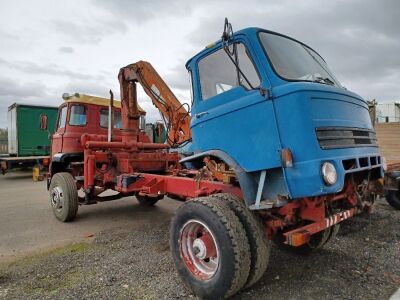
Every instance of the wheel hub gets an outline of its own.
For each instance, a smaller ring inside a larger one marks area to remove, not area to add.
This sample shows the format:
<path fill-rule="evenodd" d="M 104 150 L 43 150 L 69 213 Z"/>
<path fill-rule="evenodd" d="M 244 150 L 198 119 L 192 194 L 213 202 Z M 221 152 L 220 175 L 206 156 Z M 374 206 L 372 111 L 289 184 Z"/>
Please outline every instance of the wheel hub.
<path fill-rule="evenodd" d="M 200 259 L 205 259 L 206 257 L 206 247 L 201 239 L 195 239 L 193 243 L 193 247 L 195 255 Z"/>
<path fill-rule="evenodd" d="M 53 208 L 58 211 L 61 211 L 64 205 L 64 201 L 63 192 L 61 188 L 62 187 L 56 186 L 58 187 L 54 187 L 51 192 L 51 203 Z"/>
<path fill-rule="evenodd" d="M 205 259 L 216 256 L 216 251 L 214 241 L 212 237 L 209 233 L 204 233 L 201 237 L 194 240 L 193 245 L 194 252 L 196 256 L 200 259 Z"/>
<path fill-rule="evenodd" d="M 190 220 L 182 228 L 180 236 L 180 241 L 181 254 L 188 269 L 194 276 L 202 280 L 207 280 L 214 276 L 218 268 L 219 262 L 219 255 L 216 241 L 208 227 L 202 222 L 195 220 Z"/>

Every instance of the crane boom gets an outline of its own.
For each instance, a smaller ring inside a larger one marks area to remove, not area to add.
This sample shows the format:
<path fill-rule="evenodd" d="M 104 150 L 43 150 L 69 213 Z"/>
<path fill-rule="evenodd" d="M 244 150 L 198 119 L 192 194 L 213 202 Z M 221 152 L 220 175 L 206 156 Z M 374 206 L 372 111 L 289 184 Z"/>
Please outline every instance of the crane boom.
<path fill-rule="evenodd" d="M 136 87 L 134 93 L 128 92 L 134 88 L 129 86 L 137 82 L 142 86 L 147 95 L 151 98 L 152 102 L 159 110 L 167 126 L 167 141 L 172 147 L 180 145 L 191 140 L 190 119 L 189 113 L 184 106 L 176 97 L 168 86 L 150 63 L 143 61 L 139 61 L 120 69 L 119 78 L 121 89 L 121 97 L 124 102 L 124 94 L 128 98 L 125 102 L 128 107 L 128 115 L 134 118 L 139 115 L 136 96 Z"/>

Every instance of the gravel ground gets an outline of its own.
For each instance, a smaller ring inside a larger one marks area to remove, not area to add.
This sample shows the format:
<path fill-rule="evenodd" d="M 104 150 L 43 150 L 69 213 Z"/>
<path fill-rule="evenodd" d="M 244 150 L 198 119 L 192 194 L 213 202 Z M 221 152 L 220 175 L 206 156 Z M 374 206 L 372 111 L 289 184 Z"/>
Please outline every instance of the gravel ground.
<path fill-rule="evenodd" d="M 182 282 L 176 272 L 170 255 L 168 243 L 168 221 L 152 228 L 150 224 L 140 230 L 132 230 L 121 228 L 106 231 L 89 238 L 87 242 L 75 244 L 38 255 L 22 258 L 10 264 L 0 266 L 0 298 L 9 299 L 69 299 L 78 298 L 97 299 L 101 298 L 124 299 L 177 299 L 196 298 Z M 257 298 L 276 299 L 387 299 L 400 287 L 400 212 L 394 210 L 383 201 L 379 201 L 372 216 L 359 216 L 343 223 L 338 236 L 323 249 L 308 256 L 298 256 L 273 248 L 268 269 L 265 275 L 253 288 L 241 292 L 234 299 L 252 299 Z"/>

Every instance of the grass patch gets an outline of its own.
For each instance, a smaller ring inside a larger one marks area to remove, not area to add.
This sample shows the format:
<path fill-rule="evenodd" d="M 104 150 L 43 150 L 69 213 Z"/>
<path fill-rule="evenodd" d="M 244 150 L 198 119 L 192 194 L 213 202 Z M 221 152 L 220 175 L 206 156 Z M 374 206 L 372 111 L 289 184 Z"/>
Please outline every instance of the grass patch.
<path fill-rule="evenodd" d="M 80 242 L 46 251 L 18 259 L 10 263 L 0 266 L 0 284 L 7 288 L 7 293 L 9 297 L 23 299 L 26 295 L 37 296 L 55 296 L 63 291 L 74 288 L 83 281 L 95 276 L 94 270 L 90 268 L 80 268 L 79 259 L 84 259 L 87 253 L 95 250 L 95 245 L 85 242 Z M 21 283 L 17 285 L 12 283 L 16 281 Z"/>
<path fill-rule="evenodd" d="M 71 271 L 66 273 L 61 276 L 51 275 L 37 280 L 33 283 L 27 285 L 22 288 L 23 292 L 27 294 L 37 293 L 44 294 L 51 294 L 59 292 L 60 290 L 67 289 L 71 288 L 78 284 L 83 279 L 86 274 L 82 274 L 82 272 L 76 271 Z"/>
<path fill-rule="evenodd" d="M 14 268 L 27 267 L 32 265 L 38 262 L 51 256 L 59 256 L 71 253 L 81 253 L 86 251 L 94 247 L 93 245 L 86 242 L 81 242 L 79 243 L 69 244 L 69 245 L 48 250 L 35 254 L 23 257 L 20 258 L 12 262 L 4 263 L 0 264 L 0 275 L 4 273 L 8 270 Z"/>

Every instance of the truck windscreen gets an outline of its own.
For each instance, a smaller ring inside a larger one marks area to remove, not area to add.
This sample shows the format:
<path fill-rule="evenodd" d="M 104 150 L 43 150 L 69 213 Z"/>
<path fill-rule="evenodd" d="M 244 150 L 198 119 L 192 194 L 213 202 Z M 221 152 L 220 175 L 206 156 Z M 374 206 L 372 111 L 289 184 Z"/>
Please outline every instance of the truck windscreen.
<path fill-rule="evenodd" d="M 341 87 L 340 83 L 334 76 L 323 59 L 314 51 L 310 48 L 298 42 L 280 35 L 266 32 L 260 32 L 259 35 L 260 40 L 275 71 L 278 75 L 284 79 L 294 81 L 309 81 L 333 85 Z"/>

